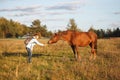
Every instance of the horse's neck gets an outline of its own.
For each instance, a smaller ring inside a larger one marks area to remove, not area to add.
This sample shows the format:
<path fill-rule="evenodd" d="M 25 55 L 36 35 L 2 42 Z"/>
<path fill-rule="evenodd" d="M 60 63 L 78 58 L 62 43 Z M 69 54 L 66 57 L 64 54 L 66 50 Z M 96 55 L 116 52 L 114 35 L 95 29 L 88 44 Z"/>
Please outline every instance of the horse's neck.
<path fill-rule="evenodd" d="M 68 41 L 69 42 L 71 38 L 72 33 L 65 33 L 67 34 L 62 34 L 61 39 L 65 41 Z"/>

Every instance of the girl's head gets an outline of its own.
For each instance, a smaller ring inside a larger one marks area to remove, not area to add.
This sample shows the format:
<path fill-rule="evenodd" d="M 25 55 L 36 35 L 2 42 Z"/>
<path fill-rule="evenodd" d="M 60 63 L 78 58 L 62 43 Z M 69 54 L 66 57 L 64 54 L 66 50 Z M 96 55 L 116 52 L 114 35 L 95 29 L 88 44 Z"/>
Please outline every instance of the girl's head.
<path fill-rule="evenodd" d="M 38 39 L 39 37 L 39 35 L 38 34 L 34 34 L 33 37 L 34 38 Z"/>

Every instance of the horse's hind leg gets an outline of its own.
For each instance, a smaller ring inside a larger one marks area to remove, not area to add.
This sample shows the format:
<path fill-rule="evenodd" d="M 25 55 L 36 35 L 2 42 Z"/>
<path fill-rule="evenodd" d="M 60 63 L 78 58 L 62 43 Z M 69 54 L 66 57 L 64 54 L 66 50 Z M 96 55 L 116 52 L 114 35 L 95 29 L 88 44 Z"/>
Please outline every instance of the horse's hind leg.
<path fill-rule="evenodd" d="M 90 58 L 88 59 L 92 60 L 92 56 L 93 58 L 92 53 L 92 43 L 90 43 L 89 46 L 91 47 Z"/>
<path fill-rule="evenodd" d="M 94 60 L 96 58 L 96 54 L 95 47 L 94 43 L 91 43 L 89 44 L 91 48 L 91 52 L 90 61 L 93 57 Z"/>
<path fill-rule="evenodd" d="M 93 58 L 95 61 L 96 57 L 96 52 L 94 48 L 93 47 L 91 51 L 93 54 Z"/>

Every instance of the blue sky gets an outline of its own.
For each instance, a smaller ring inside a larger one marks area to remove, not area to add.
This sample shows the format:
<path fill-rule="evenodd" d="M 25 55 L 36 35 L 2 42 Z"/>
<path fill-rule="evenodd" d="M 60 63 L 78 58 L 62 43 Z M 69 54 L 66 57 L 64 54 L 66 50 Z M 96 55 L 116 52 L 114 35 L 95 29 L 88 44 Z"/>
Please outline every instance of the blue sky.
<path fill-rule="evenodd" d="M 43 25 L 47 25 L 47 29 L 53 31 L 60 29 L 61 30 L 65 30 L 70 19 L 74 19 L 78 27 L 84 31 L 86 31 L 92 26 L 96 29 L 108 29 L 106 28 L 112 29 L 118 27 L 120 27 L 120 0 L 19 0 L 0 0 L 0 17 L 4 17 L 8 19 L 13 19 L 11 20 L 17 21 L 23 24 L 30 26 L 35 19 L 39 19 L 42 23 Z"/>

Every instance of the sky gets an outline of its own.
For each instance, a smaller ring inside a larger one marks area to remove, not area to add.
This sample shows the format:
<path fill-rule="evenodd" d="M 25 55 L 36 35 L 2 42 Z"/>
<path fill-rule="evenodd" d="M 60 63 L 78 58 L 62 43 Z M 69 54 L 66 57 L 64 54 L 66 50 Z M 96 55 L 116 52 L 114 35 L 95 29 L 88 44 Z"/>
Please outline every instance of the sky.
<path fill-rule="evenodd" d="M 115 28 L 120 27 L 120 0 L 0 0 L 0 17 L 4 17 L 8 19 L 9 20 L 11 19 L 15 21 L 19 22 L 28 26 L 32 25 L 32 22 L 37 19 L 39 19 L 40 20 L 42 25 L 46 25 L 48 30 L 52 31 L 61 30 L 66 30 L 66 28 L 69 23 L 70 19 L 74 19 L 76 24 L 78 28 L 84 31 L 86 31 L 92 26 L 96 29 L 111 29 Z"/>

